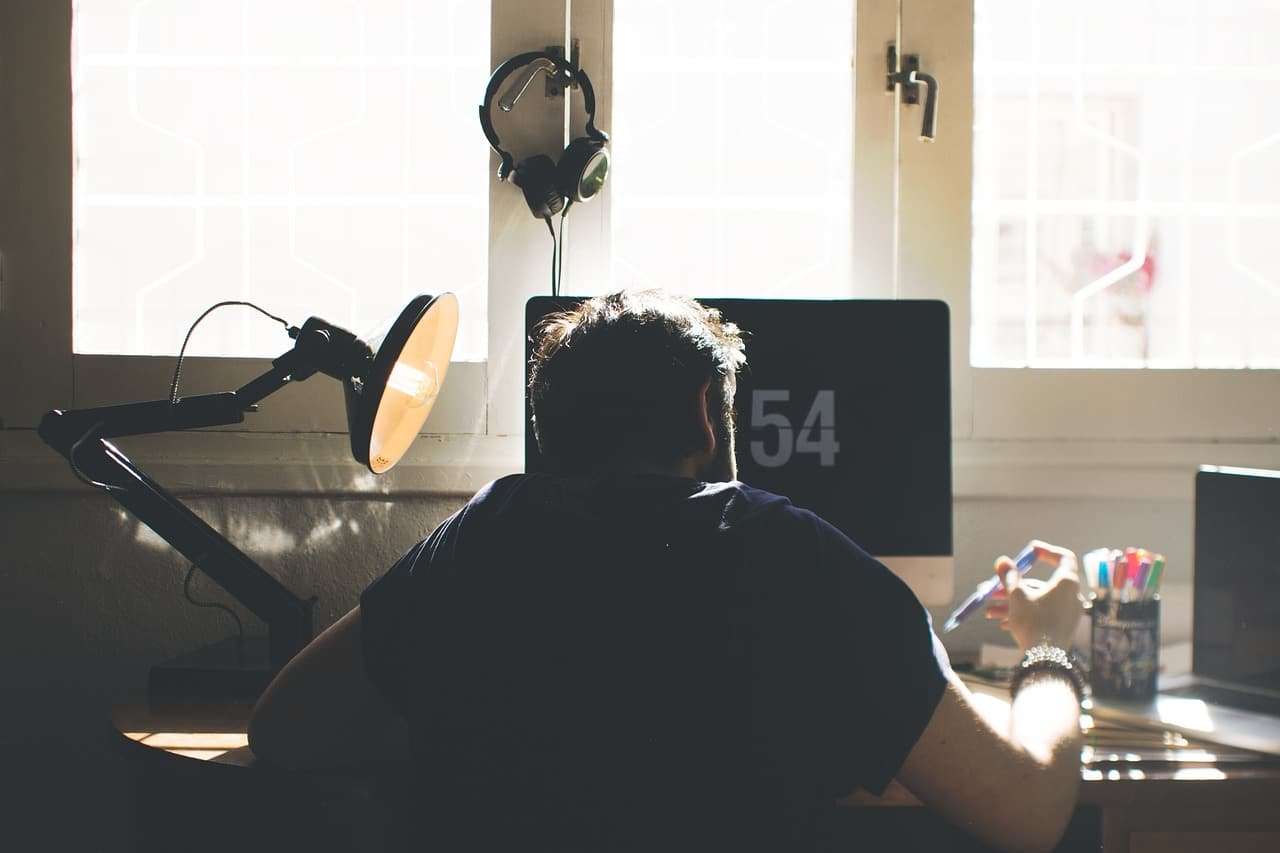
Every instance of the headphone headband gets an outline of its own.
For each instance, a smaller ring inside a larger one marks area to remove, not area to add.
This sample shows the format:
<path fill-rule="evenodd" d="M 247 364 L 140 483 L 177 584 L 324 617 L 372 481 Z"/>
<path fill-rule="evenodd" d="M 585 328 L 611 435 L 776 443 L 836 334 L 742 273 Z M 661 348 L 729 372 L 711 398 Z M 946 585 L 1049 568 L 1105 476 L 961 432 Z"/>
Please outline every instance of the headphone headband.
<path fill-rule="evenodd" d="M 552 63 L 557 74 L 566 77 L 569 83 L 576 82 L 581 86 L 587 118 L 585 131 L 588 138 L 602 142 L 607 142 L 608 136 L 594 125 L 596 106 L 594 91 L 586 71 L 575 66 L 565 59 L 547 51 L 533 51 L 516 55 L 501 64 L 493 73 L 486 88 L 483 102 L 479 107 L 479 118 L 482 129 L 491 147 L 502 158 L 497 177 L 505 182 L 514 167 L 514 157 L 501 147 L 501 143 L 493 125 L 490 112 L 492 103 L 502 85 L 509 76 L 517 70 L 539 60 L 547 60 Z"/>

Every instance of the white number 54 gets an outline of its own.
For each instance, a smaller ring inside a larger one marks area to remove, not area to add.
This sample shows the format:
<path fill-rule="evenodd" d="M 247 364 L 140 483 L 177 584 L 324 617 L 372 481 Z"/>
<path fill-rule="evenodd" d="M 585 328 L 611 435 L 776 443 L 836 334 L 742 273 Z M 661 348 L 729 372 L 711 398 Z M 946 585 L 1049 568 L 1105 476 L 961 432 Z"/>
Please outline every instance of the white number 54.
<path fill-rule="evenodd" d="M 777 432 L 777 448 L 771 452 L 762 438 L 751 441 L 750 450 L 753 461 L 762 467 L 774 468 L 786 465 L 794 453 L 817 453 L 821 467 L 834 467 L 839 445 L 835 436 L 835 391 L 828 389 L 818 391 L 798 433 L 785 413 L 765 410 L 768 404 L 788 403 L 791 391 L 784 389 L 755 389 L 752 396 L 750 427 L 753 431 L 773 427 Z"/>

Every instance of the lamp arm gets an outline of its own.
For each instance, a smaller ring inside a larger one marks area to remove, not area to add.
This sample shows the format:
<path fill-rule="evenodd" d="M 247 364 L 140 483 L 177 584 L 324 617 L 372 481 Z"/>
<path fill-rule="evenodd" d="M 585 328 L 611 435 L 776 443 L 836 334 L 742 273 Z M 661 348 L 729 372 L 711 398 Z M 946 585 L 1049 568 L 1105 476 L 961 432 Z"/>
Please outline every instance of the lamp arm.
<path fill-rule="evenodd" d="M 270 369 L 235 391 L 185 396 L 175 403 L 166 399 L 69 410 L 53 410 L 46 415 L 39 428 L 42 438 L 65 456 L 72 444 L 91 431 L 99 439 L 231 425 L 243 422 L 245 413 L 256 411 L 256 404 L 288 383 L 307 378 L 315 372 L 315 368 L 307 366 L 306 354 L 296 347 L 274 360 Z"/>
<path fill-rule="evenodd" d="M 320 371 L 347 384 L 373 356 L 368 346 L 348 331 L 313 316 L 299 329 L 288 330 L 295 346 L 273 361 L 269 370 L 234 391 L 183 397 L 175 402 L 167 399 L 71 410 L 52 410 L 43 417 L 37 431 L 45 442 L 66 458 L 77 472 L 92 482 L 106 486 L 110 495 L 268 625 L 270 663 L 279 669 L 313 638 L 312 611 L 316 599 L 300 599 L 195 514 L 188 507 L 134 465 L 122 451 L 103 439 L 242 423 L 246 412 L 256 411 L 258 402 L 291 382 L 304 380 Z"/>
<path fill-rule="evenodd" d="M 64 449 L 92 430 L 97 437 L 106 438 L 175 431 L 233 424 L 243 422 L 246 409 L 233 391 L 184 397 L 176 405 L 165 399 L 69 410 L 54 410 L 44 415 L 39 428 L 41 438 L 66 456 Z"/>
<path fill-rule="evenodd" d="M 257 402 L 294 379 L 308 377 L 315 370 L 306 368 L 296 349 L 275 360 L 271 369 L 236 391 L 185 397 L 175 403 L 159 400 L 74 410 L 52 410 L 44 416 L 37 430 L 42 439 L 88 477 L 111 486 L 109 495 L 188 559 L 268 626 L 270 663 L 279 669 L 313 638 L 312 610 L 316 599 L 300 599 L 170 493 L 133 464 L 121 450 L 103 438 L 163 432 L 241 423 L 246 411 L 255 411 Z"/>
<path fill-rule="evenodd" d="M 317 371 L 313 355 L 300 340 L 295 347 L 273 361 L 271 369 L 242 386 L 232 393 L 242 412 L 256 411 L 256 404 L 290 382 L 306 380 Z"/>
<path fill-rule="evenodd" d="M 274 668 L 281 667 L 313 638 L 312 611 L 315 599 L 300 599 L 169 492 L 134 465 L 120 449 L 99 437 L 83 442 L 83 430 L 68 443 L 65 437 L 81 428 L 70 424 L 95 412 L 91 409 L 68 412 L 52 411 L 45 416 L 38 431 L 44 440 L 70 461 L 74 447 L 75 465 L 89 477 L 112 485 L 109 495 L 194 564 L 268 626 L 270 660 Z"/>

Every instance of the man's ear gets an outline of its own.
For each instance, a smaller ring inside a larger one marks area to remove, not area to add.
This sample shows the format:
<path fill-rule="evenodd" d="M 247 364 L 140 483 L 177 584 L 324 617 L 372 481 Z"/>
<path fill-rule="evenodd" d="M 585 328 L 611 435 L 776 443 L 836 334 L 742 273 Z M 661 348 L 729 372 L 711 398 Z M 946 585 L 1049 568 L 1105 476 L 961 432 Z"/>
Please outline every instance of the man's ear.
<path fill-rule="evenodd" d="M 698 388 L 694 402 L 698 434 L 700 438 L 697 448 L 697 452 L 713 456 L 717 448 L 717 442 L 715 422 L 712 412 L 713 403 L 710 398 L 711 379 L 708 379 Z"/>

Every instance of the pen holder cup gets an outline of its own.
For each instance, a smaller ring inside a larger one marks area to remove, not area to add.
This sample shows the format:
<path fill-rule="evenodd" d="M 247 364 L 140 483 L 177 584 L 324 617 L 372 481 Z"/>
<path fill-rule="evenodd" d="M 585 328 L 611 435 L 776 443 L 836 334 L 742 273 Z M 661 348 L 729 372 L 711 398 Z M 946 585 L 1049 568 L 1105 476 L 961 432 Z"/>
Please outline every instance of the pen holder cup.
<path fill-rule="evenodd" d="M 1155 596 L 1126 601 L 1117 596 L 1093 600 L 1091 611 L 1091 651 L 1090 682 L 1093 695 L 1103 698 L 1134 700 L 1152 699 L 1155 695 L 1159 662 L 1159 626 L 1160 598 Z"/>

